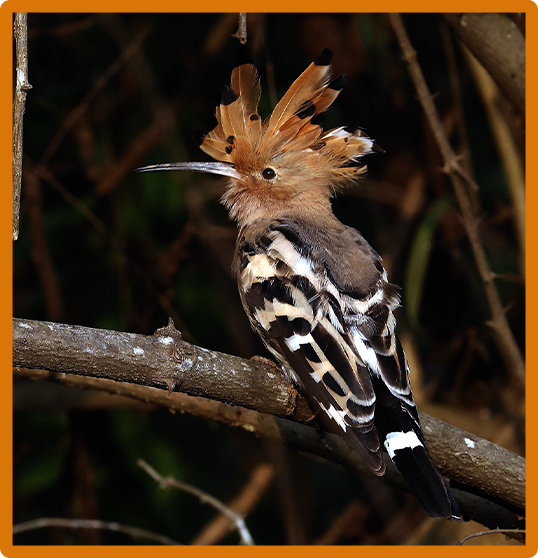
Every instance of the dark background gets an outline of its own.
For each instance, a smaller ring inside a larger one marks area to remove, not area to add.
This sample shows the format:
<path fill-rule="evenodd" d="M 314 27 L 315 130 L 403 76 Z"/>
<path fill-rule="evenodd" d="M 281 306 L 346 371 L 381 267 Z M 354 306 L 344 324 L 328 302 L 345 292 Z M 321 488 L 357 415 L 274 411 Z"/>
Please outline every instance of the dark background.
<path fill-rule="evenodd" d="M 238 28 L 236 15 L 198 14 L 28 14 L 29 90 L 24 121 L 24 167 L 20 239 L 14 243 L 14 316 L 149 334 L 172 318 L 185 339 L 200 346 L 246 357 L 266 354 L 244 317 L 230 269 L 236 230 L 218 200 L 224 189 L 218 178 L 191 173 L 135 174 L 134 167 L 162 162 L 207 160 L 192 138 L 213 114 L 221 89 L 228 84 L 238 41 L 230 36 Z M 513 390 L 487 321 L 489 310 L 448 178 L 440 170 L 443 164 L 423 115 L 387 16 L 382 14 L 259 14 L 249 19 L 249 46 L 262 78 L 261 114 L 265 117 L 290 84 L 325 47 L 333 49 L 334 76 L 345 72 L 350 80 L 327 115 L 325 126 L 359 125 L 387 151 L 369 156 L 367 178 L 335 199 L 334 211 L 343 222 L 359 229 L 383 258 L 391 281 L 403 287 L 397 327 L 413 368 L 413 386 L 420 409 L 523 454 L 523 402 Z M 242 431 L 126 401 L 110 408 L 105 395 L 76 394 L 74 389 L 51 391 L 54 386 L 16 380 L 14 391 L 14 523 L 45 516 L 97 518 L 147 528 L 187 544 L 215 513 L 188 494 L 160 490 L 135 463 L 140 456 L 162 473 L 193 484 L 225 501 L 236 495 L 258 463 L 270 462 L 277 471 L 272 485 L 246 521 L 257 544 L 314 543 L 346 509 L 353 518 L 333 542 L 358 544 L 451 543 L 459 539 L 463 528 L 441 521 L 428 522 L 408 496 L 371 477 L 355 478 L 341 467 L 268 444 Z M 510 194 L 480 96 L 458 42 L 441 15 L 410 14 L 403 19 L 452 144 L 480 188 L 474 196 L 476 211 L 482 218 L 482 238 L 493 271 L 503 276 L 496 283 L 518 343 L 524 343 L 524 280 Z M 44 529 L 16 536 L 14 544 L 131 544 L 129 537 L 112 533 Z M 524 118 L 501 96 L 497 101 L 510 127 L 522 159 L 524 154 Z M 133 41 L 144 36 L 139 47 L 128 57 Z M 524 14 L 512 18 L 524 32 Z M 235 532 L 222 542 L 236 544 Z"/>

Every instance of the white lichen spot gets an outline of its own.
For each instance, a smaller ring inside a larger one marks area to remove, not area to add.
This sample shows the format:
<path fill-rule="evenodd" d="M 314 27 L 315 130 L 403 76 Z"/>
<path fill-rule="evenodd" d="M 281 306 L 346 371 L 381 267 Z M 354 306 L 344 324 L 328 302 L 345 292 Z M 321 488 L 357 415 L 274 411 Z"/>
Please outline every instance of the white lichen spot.
<path fill-rule="evenodd" d="M 464 441 L 467 446 L 467 447 L 471 448 L 475 448 L 475 442 L 473 440 L 466 438 L 464 438 Z"/>
<path fill-rule="evenodd" d="M 181 371 L 186 371 L 193 367 L 193 361 L 190 359 L 186 359 L 181 365 L 180 367 Z"/>
<path fill-rule="evenodd" d="M 32 329 L 32 326 L 28 324 L 24 323 L 20 323 L 19 326 L 28 329 Z"/>
<path fill-rule="evenodd" d="M 139 355 L 144 355 L 144 350 L 140 347 L 136 346 L 138 347 L 134 347 L 133 350 L 134 354 Z"/>
<path fill-rule="evenodd" d="M 22 69 L 18 68 L 17 71 L 17 86 L 20 90 L 24 85 L 25 83 L 24 74 L 24 73 Z"/>
<path fill-rule="evenodd" d="M 172 337 L 160 337 L 159 340 L 160 343 L 167 345 L 171 344 L 174 341 Z"/>

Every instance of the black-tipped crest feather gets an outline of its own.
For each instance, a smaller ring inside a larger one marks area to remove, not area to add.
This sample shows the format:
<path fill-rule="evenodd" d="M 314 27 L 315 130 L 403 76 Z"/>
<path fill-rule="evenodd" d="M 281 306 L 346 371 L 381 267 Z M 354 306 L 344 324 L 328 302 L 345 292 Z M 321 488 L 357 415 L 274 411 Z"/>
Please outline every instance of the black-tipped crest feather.
<path fill-rule="evenodd" d="M 341 132 L 338 137 L 330 136 L 328 142 L 322 135 L 323 114 L 334 101 L 347 81 L 346 75 L 342 75 L 330 81 L 332 51 L 325 49 L 320 54 L 294 82 L 276 106 L 268 120 L 262 123 L 257 111 L 260 94 L 259 77 L 244 48 L 238 51 L 229 87 L 223 91 L 220 103 L 216 110 L 216 121 L 200 144 L 201 149 L 216 160 L 234 163 L 249 160 L 253 153 L 258 153 L 260 158 L 270 161 L 279 154 L 301 154 L 305 157 L 316 157 L 327 176 L 327 180 L 333 185 L 357 175 L 361 170 L 356 168 L 360 156 L 371 151 L 371 143 L 367 140 L 349 141 L 358 134 L 346 136 Z M 232 134 L 235 140 L 232 148 L 227 140 Z M 329 130 L 323 136 L 331 135 Z M 350 165 L 356 167 L 351 171 Z"/>
<path fill-rule="evenodd" d="M 333 54 L 332 52 L 329 48 L 326 48 L 315 58 L 313 63 L 318 66 L 326 66 L 331 64 Z"/>
<path fill-rule="evenodd" d="M 222 91 L 221 98 L 221 103 L 222 105 L 227 106 L 231 104 L 237 100 L 237 96 L 233 89 L 232 89 L 227 88 Z"/>

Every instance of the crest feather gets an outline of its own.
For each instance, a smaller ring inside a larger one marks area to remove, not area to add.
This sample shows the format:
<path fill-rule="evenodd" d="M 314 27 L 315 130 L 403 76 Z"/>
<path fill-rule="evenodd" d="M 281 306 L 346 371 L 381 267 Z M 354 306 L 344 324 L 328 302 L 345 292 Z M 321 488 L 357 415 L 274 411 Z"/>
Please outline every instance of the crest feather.
<path fill-rule="evenodd" d="M 241 100 L 241 104 L 244 120 L 246 123 L 251 114 L 256 114 L 261 93 L 261 89 L 259 81 L 259 77 L 256 68 L 250 63 L 244 63 L 235 67 L 232 72 L 230 85 L 232 89 Z"/>
<path fill-rule="evenodd" d="M 325 49 L 307 68 L 294 82 L 276 106 L 271 115 L 266 130 L 266 135 L 276 134 L 280 128 L 284 126 L 288 120 L 298 113 L 307 104 L 312 104 L 312 100 L 317 96 L 320 95 L 330 79 L 330 74 L 331 70 L 330 61 L 332 57 L 332 53 L 329 49 Z"/>
<path fill-rule="evenodd" d="M 342 127 L 323 132 L 320 124 L 324 113 L 334 101 L 347 81 L 345 74 L 330 81 L 332 52 L 326 48 L 293 83 L 276 106 L 268 120 L 263 124 L 257 111 L 261 92 L 258 73 L 252 64 L 243 60 L 232 70 L 230 88 L 224 90 L 220 103 L 216 110 L 216 126 L 204 136 L 200 148 L 215 160 L 241 166 L 245 161 L 245 157 L 259 157 L 265 161 L 283 153 L 303 153 L 305 157 L 318 157 L 331 182 L 344 181 L 363 172 L 355 165 L 361 156 L 377 148 L 374 142 L 361 131 Z"/>
<path fill-rule="evenodd" d="M 227 162 L 234 162 L 238 145 L 248 148 L 253 149 L 260 139 L 262 132 L 261 120 L 257 112 L 257 108 L 261 91 L 257 71 L 251 63 L 242 63 L 234 68 L 231 78 L 231 87 L 223 91 L 221 102 L 217 107 L 215 115 L 217 122 L 217 126 L 205 135 L 200 146 L 201 149 L 216 160 Z"/>
<path fill-rule="evenodd" d="M 330 153 L 332 157 L 349 163 L 356 162 L 361 156 L 373 152 L 374 141 L 366 135 L 362 130 L 358 129 L 351 131 L 345 127 L 339 127 L 325 132 L 321 137 L 322 146 L 321 151 Z"/>

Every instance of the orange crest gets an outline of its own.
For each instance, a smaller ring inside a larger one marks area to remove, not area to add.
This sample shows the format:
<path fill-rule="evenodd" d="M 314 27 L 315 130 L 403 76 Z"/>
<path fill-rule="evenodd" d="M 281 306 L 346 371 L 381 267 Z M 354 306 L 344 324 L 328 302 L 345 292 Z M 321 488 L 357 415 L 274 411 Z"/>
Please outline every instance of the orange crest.
<path fill-rule="evenodd" d="M 361 131 L 340 127 L 324 132 L 320 125 L 322 114 L 334 101 L 346 82 L 345 74 L 330 82 L 332 52 L 326 48 L 294 82 L 276 106 L 269 118 L 263 124 L 257 110 L 261 91 L 257 72 L 254 66 L 247 62 L 238 64 L 232 72 L 230 88 L 223 91 L 221 103 L 216 110 L 217 126 L 205 135 L 200 146 L 203 151 L 218 161 L 231 164 L 238 170 L 250 167 L 254 161 L 270 161 L 279 155 L 296 153 L 304 157 L 315 156 L 329 173 L 330 181 L 334 183 L 351 178 L 365 170 L 354 165 L 362 155 L 369 153 L 376 147 L 373 141 Z"/>

